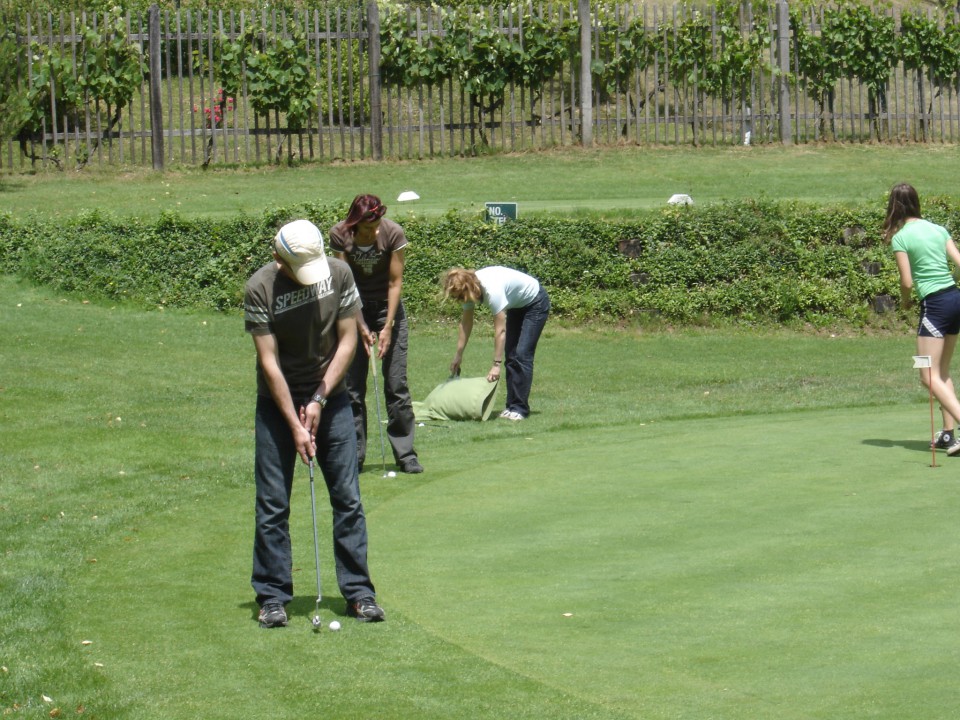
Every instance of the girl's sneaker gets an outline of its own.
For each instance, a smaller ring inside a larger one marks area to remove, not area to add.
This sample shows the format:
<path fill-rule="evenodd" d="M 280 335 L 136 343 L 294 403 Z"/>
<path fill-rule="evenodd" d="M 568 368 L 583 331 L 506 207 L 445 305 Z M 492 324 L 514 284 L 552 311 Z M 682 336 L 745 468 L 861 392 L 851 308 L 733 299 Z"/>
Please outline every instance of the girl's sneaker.
<path fill-rule="evenodd" d="M 948 456 L 952 456 L 960 454 L 960 437 L 954 437 L 952 443 L 946 448 L 946 452 Z"/>
<path fill-rule="evenodd" d="M 955 439 L 952 432 L 945 430 L 940 430 L 935 433 L 933 442 L 931 443 L 931 447 L 939 449 L 947 449 L 954 443 Z"/>
<path fill-rule="evenodd" d="M 517 412 L 508 410 L 505 409 L 500 415 L 501 418 L 516 421 L 525 420 L 524 416 Z"/>

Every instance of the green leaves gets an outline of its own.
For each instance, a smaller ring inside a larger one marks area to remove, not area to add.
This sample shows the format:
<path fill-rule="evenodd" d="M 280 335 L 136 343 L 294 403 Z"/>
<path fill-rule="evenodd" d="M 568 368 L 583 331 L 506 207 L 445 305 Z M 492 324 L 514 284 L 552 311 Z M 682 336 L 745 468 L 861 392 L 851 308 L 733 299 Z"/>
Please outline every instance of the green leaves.
<path fill-rule="evenodd" d="M 429 317 L 457 310 L 439 302 L 437 279 L 449 266 L 509 265 L 534 275 L 548 287 L 557 313 L 572 319 L 623 318 L 652 311 L 669 321 L 700 322 L 707 318 L 745 322 L 866 322 L 871 300 L 879 294 L 897 295 L 897 273 L 892 254 L 881 239 L 882 207 L 843 209 L 774 202 L 742 201 L 709 206 L 656 209 L 628 221 L 533 216 L 498 226 L 451 212 L 442 218 L 407 218 L 402 223 L 411 243 L 404 278 L 404 297 L 410 314 Z M 188 219 L 169 214 L 152 221 L 113 218 L 96 212 L 70 220 L 18 220 L 0 215 L 0 270 L 68 291 L 155 304 L 225 309 L 238 307 L 244 280 L 269 257 L 269 241 L 281 219 L 299 215 L 326 229 L 343 217 L 347 207 L 306 204 L 228 220 Z M 960 210 L 946 201 L 930 200 L 925 207 L 934 223 L 960 228 Z M 879 273 L 867 272 L 866 265 L 879 267 Z"/>
<path fill-rule="evenodd" d="M 627 92 L 635 72 L 644 70 L 652 64 L 657 56 L 657 47 L 660 36 L 657 32 L 647 34 L 642 18 L 638 18 L 623 28 L 619 28 L 615 25 L 603 24 L 604 29 L 599 36 L 599 57 L 593 59 L 591 63 L 592 82 L 604 98 Z"/>
<path fill-rule="evenodd" d="M 100 33 L 85 27 L 83 34 L 83 53 L 78 60 L 77 81 L 80 90 L 106 106 L 114 108 L 125 107 L 130 101 L 143 79 L 143 61 L 139 46 L 128 41 L 122 18 L 116 18 Z"/>
<path fill-rule="evenodd" d="M 487 11 L 464 7 L 437 10 L 435 27 L 424 33 L 419 18 L 408 10 L 388 13 L 381 27 L 382 79 L 386 84 L 402 87 L 437 84 L 455 76 L 470 95 L 495 101 L 508 86 L 525 87 L 537 92 L 565 66 L 579 67 L 579 24 L 574 16 L 560 21 L 506 8 L 504 17 L 499 19 Z M 590 60 L 594 86 L 604 98 L 628 91 L 636 73 L 657 64 L 661 77 L 655 82 L 662 83 L 667 79 L 695 84 L 701 92 L 720 94 L 743 90 L 754 72 L 771 70 L 765 58 L 770 44 L 770 33 L 765 23 L 751 23 L 746 31 L 741 31 L 740 4 L 724 0 L 718 6 L 719 36 L 715 33 L 714 19 L 694 10 L 676 26 L 664 22 L 650 32 L 640 17 L 623 25 L 605 6 L 594 9 L 596 55 Z M 521 28 L 519 35 L 505 28 L 511 26 Z M 762 2 L 757 10 L 764 19 Z"/>
<path fill-rule="evenodd" d="M 904 64 L 905 68 L 925 73 L 933 85 L 942 90 L 956 84 L 960 70 L 960 25 L 953 19 L 945 20 L 914 13 L 904 13 L 901 18 L 901 30 L 897 40 L 897 54 Z"/>
<path fill-rule="evenodd" d="M 848 1 L 824 10 L 820 35 L 812 34 L 800 10 L 791 7 L 791 21 L 800 71 L 808 80 L 808 86 L 813 97 L 821 102 L 841 77 L 854 78 L 865 84 L 873 97 L 882 94 L 886 88 L 891 70 L 898 62 L 898 46 L 894 18 L 864 5 Z"/>
<path fill-rule="evenodd" d="M 475 98 L 500 99 L 508 85 L 538 90 L 559 72 L 564 62 L 571 59 L 577 46 L 577 25 L 572 21 L 555 22 L 529 13 L 512 17 L 522 28 L 522 38 L 506 30 L 488 12 L 462 7 L 458 9 L 438 9 L 436 15 L 439 25 L 430 32 L 422 32 L 418 25 L 418 18 L 407 10 L 394 10 L 385 17 L 381 27 L 381 78 L 385 84 L 400 87 L 416 87 L 423 83 L 438 84 L 456 77 L 466 92 Z"/>
<path fill-rule="evenodd" d="M 53 45 L 31 44 L 29 51 L 32 57 L 31 70 L 24 84 L 17 85 L 16 68 L 23 60 L 17 56 L 18 47 L 9 36 L 0 40 L 0 74 L 6 75 L 0 95 L 0 131 L 3 137 L 12 137 L 19 140 L 22 152 L 33 159 L 38 159 L 27 151 L 27 146 L 44 127 L 55 127 L 64 117 L 77 124 L 84 113 L 110 112 L 107 133 L 119 119 L 122 111 L 129 103 L 143 79 L 143 62 L 138 45 L 130 42 L 122 18 L 106 16 L 99 32 L 88 26 L 81 26 L 78 31 L 82 40 L 76 53 Z M 59 148 L 52 148 L 47 156 L 59 165 Z M 88 157 L 84 149 L 76 158 L 81 167 Z"/>
<path fill-rule="evenodd" d="M 438 84 L 451 78 L 455 70 L 456 52 L 449 39 L 453 28 L 454 16 L 451 12 L 439 11 L 440 32 L 425 34 L 418 37 L 416 18 L 409 10 L 395 9 L 384 17 L 381 27 L 381 80 L 386 85 L 409 88 L 418 86 L 424 82 Z"/>
<path fill-rule="evenodd" d="M 228 95 L 240 96 L 245 84 L 247 96 L 255 112 L 262 116 L 275 112 L 284 115 L 288 129 L 299 130 L 307 127 L 317 111 L 317 87 L 305 39 L 299 26 L 294 26 L 289 37 L 275 36 L 249 26 L 237 41 L 220 39 L 216 70 Z"/>
<path fill-rule="evenodd" d="M 826 36 L 816 35 L 810 30 L 802 9 L 796 6 L 790 6 L 790 19 L 794 40 L 794 52 L 797 59 L 797 66 L 812 99 L 822 105 L 835 86 L 842 74 L 840 58 L 832 54 L 828 49 Z"/>
<path fill-rule="evenodd" d="M 675 28 L 663 28 L 662 33 L 669 39 L 672 35 L 672 42 L 667 46 L 671 52 L 666 54 L 658 47 L 660 63 L 669 68 L 671 78 L 676 82 L 681 80 L 709 95 L 737 98 L 747 94 L 750 81 L 755 74 L 774 72 L 766 58 L 771 40 L 770 31 L 765 21 L 746 23 L 746 30 L 740 29 L 745 22 L 740 20 L 740 4 L 724 0 L 715 6 L 715 19 L 695 10 Z M 755 12 L 761 12 L 762 5 L 758 5 Z"/>
<path fill-rule="evenodd" d="M 517 47 L 519 53 L 518 72 L 520 81 L 526 83 L 528 87 L 537 90 L 562 70 L 563 64 L 571 62 L 576 53 L 579 41 L 579 30 L 577 24 L 569 18 L 561 22 L 548 21 L 540 17 L 528 14 L 522 18 L 523 32 L 523 47 Z"/>
<path fill-rule="evenodd" d="M 891 69 L 896 62 L 895 23 L 893 18 L 863 5 L 848 2 L 836 8 L 832 8 L 825 12 L 823 34 L 828 53 L 839 59 L 840 67 L 849 75 L 858 79 L 874 93 L 879 93 L 886 87 Z"/>

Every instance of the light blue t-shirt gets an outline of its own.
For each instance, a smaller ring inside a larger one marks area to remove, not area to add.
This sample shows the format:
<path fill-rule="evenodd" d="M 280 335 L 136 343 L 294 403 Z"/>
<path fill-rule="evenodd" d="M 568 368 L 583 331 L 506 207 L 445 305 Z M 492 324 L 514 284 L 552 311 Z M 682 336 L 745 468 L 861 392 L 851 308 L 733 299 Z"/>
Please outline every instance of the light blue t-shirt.
<path fill-rule="evenodd" d="M 505 310 L 522 308 L 531 304 L 538 296 L 540 292 L 540 284 L 535 278 L 516 270 L 502 266 L 491 266 L 475 271 L 483 290 L 483 300 L 494 315 Z M 463 308 L 472 310 L 475 306 L 474 302 L 463 303 Z"/>

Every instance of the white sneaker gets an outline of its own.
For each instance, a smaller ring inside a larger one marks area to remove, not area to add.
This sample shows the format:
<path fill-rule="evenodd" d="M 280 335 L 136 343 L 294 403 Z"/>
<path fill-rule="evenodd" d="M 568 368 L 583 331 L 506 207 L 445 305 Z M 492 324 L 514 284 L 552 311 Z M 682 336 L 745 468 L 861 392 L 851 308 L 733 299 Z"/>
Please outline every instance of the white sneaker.
<path fill-rule="evenodd" d="M 516 421 L 524 420 L 525 418 L 520 413 L 508 410 L 505 409 L 500 415 L 501 418 Z"/>

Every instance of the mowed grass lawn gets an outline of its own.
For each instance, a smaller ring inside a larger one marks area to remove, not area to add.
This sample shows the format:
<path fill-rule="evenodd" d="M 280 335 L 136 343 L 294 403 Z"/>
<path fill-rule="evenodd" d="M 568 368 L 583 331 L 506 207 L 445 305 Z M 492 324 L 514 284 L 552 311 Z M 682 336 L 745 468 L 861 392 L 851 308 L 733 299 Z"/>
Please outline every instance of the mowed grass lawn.
<path fill-rule="evenodd" d="M 2 453 L 0 457 L 0 709 L 10 717 L 163 718 L 697 718 L 957 718 L 960 704 L 955 688 L 960 643 L 957 486 L 960 462 L 941 455 L 931 468 L 928 403 L 912 369 L 913 340 L 908 333 L 885 336 L 706 330 L 648 334 L 629 329 L 569 328 L 551 321 L 540 346 L 532 418 L 522 423 L 429 423 L 417 430 L 424 475 L 383 478 L 376 462 L 360 477 L 370 526 L 372 571 L 389 620 L 370 627 L 346 620 L 333 576 L 325 495 L 320 491 L 324 619 L 345 622 L 340 633 L 311 631 L 315 592 L 307 471 L 301 468 L 295 488 L 293 530 L 297 591 L 290 628 L 259 630 L 251 589 L 253 348 L 238 315 L 143 310 L 92 304 L 0 278 Z M 456 337 L 453 325 L 416 321 L 411 334 L 411 386 L 418 399 L 443 380 Z M 489 323 L 484 323 L 467 350 L 465 373 L 482 373 L 489 353 Z"/>
<path fill-rule="evenodd" d="M 406 212 L 435 216 L 451 211 L 482 214 L 485 202 L 517 202 L 520 217 L 538 213 L 595 213 L 613 218 L 664 205 L 674 193 L 689 194 L 698 205 L 747 198 L 781 199 L 831 205 L 884 204 L 886 191 L 897 181 L 913 182 L 923 197 L 960 194 L 956 176 L 958 149 L 954 146 L 811 145 L 704 148 L 603 148 L 419 161 L 308 165 L 296 168 L 260 167 L 201 170 L 175 168 L 160 174 L 144 168 L 118 173 L 116 169 L 0 175 L 0 212 L 69 216 L 85 211 L 98 210 L 129 216 L 151 217 L 167 211 L 189 216 L 223 217 L 305 202 L 347 203 L 359 192 L 377 193 L 391 208 L 391 216 L 401 219 Z M 422 199 L 399 205 L 394 200 L 405 190 L 415 190 Z"/>
<path fill-rule="evenodd" d="M 372 627 L 346 620 L 332 570 L 329 513 L 319 486 L 325 619 L 344 622 L 340 633 L 311 631 L 315 586 L 307 474 L 302 468 L 295 487 L 293 533 L 297 595 L 286 630 L 260 631 L 249 583 L 253 513 L 253 349 L 239 315 L 141 310 L 90 303 L 0 278 L 0 429 L 0 711 L 6 717 L 187 718 L 733 718 L 957 718 L 960 706 L 954 687 L 960 634 L 957 601 L 960 518 L 955 501 L 960 462 L 940 455 L 931 468 L 929 403 L 911 368 L 911 332 L 792 334 L 771 329 L 642 331 L 624 327 L 548 325 L 538 358 L 533 417 L 524 423 L 428 423 L 418 429 L 418 449 L 428 472 L 389 480 L 374 461 L 361 478 L 370 531 L 372 569 L 389 621 Z M 0 177 L 0 212 L 69 217 L 92 209 L 148 218 L 161 211 L 219 217 L 308 201 L 345 202 L 358 192 L 378 192 L 401 220 L 404 213 L 480 212 L 484 201 L 517 200 L 521 211 L 629 215 L 685 191 L 700 203 L 752 197 L 844 204 L 878 203 L 896 180 L 912 181 L 923 194 L 955 195 L 956 147 L 840 147 L 598 150 L 421 162 L 198 171 L 17 175 Z M 417 400 L 446 378 L 456 327 L 422 318 L 412 325 L 410 381 Z M 467 375 L 482 373 L 489 359 L 490 327 L 480 323 L 464 360 Z M 391 200 L 410 188 L 423 200 L 399 207 Z"/>

